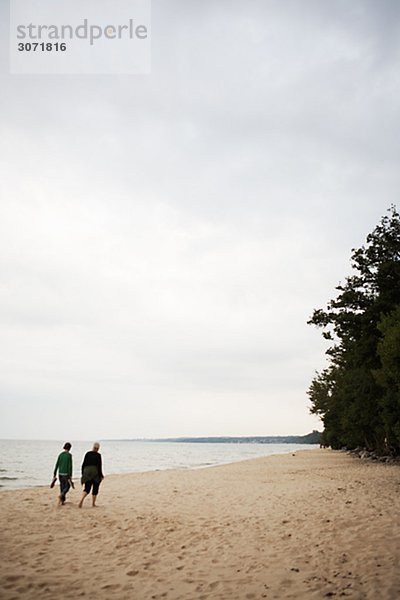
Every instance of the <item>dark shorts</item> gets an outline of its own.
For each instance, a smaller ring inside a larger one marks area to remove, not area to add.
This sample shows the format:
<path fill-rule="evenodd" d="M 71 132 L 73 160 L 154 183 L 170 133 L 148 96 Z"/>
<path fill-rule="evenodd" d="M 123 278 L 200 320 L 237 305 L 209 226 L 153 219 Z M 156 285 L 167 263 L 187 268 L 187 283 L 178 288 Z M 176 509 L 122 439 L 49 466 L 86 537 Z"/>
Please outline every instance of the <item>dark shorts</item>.
<path fill-rule="evenodd" d="M 97 495 L 98 495 L 100 483 L 94 480 L 92 480 L 85 482 L 84 487 L 85 493 L 89 494 L 92 488 L 92 495 L 96 496 Z"/>

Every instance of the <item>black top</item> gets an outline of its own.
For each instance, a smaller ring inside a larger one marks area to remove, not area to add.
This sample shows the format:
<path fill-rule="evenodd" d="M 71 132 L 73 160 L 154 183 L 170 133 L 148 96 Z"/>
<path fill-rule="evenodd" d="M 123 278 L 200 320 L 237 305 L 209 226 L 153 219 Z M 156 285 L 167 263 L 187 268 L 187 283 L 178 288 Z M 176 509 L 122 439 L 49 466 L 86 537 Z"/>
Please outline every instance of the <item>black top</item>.
<path fill-rule="evenodd" d="M 88 451 L 85 455 L 84 460 L 82 464 L 82 475 L 84 467 L 89 466 L 95 466 L 97 467 L 99 476 L 102 478 L 104 477 L 102 471 L 102 460 L 101 455 L 99 452 L 93 451 Z"/>

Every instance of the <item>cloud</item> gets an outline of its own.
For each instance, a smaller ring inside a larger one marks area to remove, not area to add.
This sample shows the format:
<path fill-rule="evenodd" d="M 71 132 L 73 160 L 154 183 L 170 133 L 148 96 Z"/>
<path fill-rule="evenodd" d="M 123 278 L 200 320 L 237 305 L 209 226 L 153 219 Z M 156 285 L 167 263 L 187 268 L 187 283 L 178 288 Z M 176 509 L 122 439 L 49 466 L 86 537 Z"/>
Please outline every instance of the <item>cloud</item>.
<path fill-rule="evenodd" d="M 2 131 L 0 151 L 2 161 L 0 238 L 1 254 L 0 314 L 2 373 L 0 385 L 4 416 L 1 437 L 54 437 L 54 425 L 70 406 L 61 435 L 104 437 L 304 433 L 317 423 L 307 412 L 306 390 L 314 370 L 324 364 L 324 342 L 305 324 L 313 309 L 333 297 L 335 285 L 348 274 L 350 248 L 361 244 L 392 201 L 398 200 L 398 43 L 392 2 L 337 2 L 153 3 L 153 64 L 151 76 L 35 77 L 2 75 Z M 33 415 L 44 415 L 39 424 Z"/>

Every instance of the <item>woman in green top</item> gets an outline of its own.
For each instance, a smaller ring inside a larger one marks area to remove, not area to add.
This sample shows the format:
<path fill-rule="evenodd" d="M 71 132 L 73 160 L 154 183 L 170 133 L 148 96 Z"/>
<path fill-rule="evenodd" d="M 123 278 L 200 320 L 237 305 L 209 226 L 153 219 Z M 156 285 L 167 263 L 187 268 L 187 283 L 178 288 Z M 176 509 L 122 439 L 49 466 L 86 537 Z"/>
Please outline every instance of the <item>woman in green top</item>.
<path fill-rule="evenodd" d="M 63 505 L 65 503 L 66 497 L 71 485 L 72 471 L 72 455 L 70 454 L 70 450 L 72 446 L 68 441 L 63 447 L 64 451 L 59 454 L 54 470 L 54 479 L 56 478 L 58 469 L 58 474 L 60 486 L 59 505 Z"/>

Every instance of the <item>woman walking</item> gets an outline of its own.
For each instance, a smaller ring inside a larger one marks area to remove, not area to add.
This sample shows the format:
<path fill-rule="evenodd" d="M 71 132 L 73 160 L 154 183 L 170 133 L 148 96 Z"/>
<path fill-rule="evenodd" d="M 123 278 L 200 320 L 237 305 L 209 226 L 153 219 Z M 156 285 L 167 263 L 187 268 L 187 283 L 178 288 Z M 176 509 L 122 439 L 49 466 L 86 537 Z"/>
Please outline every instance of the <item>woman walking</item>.
<path fill-rule="evenodd" d="M 104 476 L 102 472 L 102 458 L 99 452 L 100 444 L 97 442 L 94 443 L 92 451 L 88 451 L 85 455 L 82 465 L 82 473 L 81 482 L 84 486 L 84 490 L 79 505 L 80 509 L 82 506 L 85 498 L 90 492 L 92 489 L 92 506 L 95 507 L 100 484 Z"/>
<path fill-rule="evenodd" d="M 66 442 L 63 447 L 63 451 L 58 456 L 54 470 L 53 479 L 51 486 L 52 488 L 56 481 L 58 470 L 58 474 L 60 486 L 60 493 L 58 501 L 58 505 L 64 505 L 66 500 L 66 496 L 72 484 L 72 471 L 73 467 L 72 460 L 72 456 L 70 452 L 72 446 L 70 442 Z"/>

